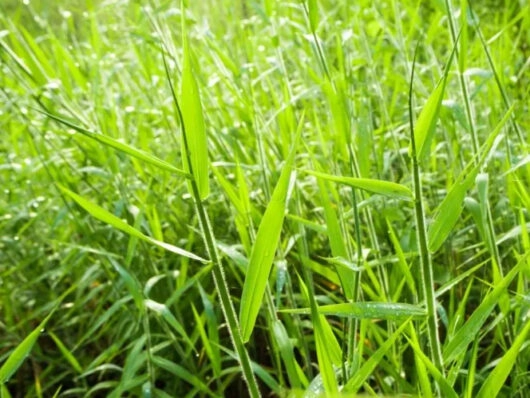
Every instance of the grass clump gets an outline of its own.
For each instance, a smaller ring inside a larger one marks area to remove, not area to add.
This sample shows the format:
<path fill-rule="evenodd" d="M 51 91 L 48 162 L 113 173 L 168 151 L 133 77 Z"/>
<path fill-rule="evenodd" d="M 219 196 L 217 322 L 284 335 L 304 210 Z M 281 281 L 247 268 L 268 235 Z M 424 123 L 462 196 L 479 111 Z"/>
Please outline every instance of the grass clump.
<path fill-rule="evenodd" d="M 530 239 L 530 172 L 528 132 L 528 60 L 530 12 L 526 2 L 502 2 L 493 9 L 463 1 L 397 2 L 273 1 L 161 2 L 154 0 L 143 5 L 133 1 L 3 2 L 0 17 L 0 128 L 0 182 L 0 393 L 0 397 L 89 396 L 340 396 L 375 395 L 524 397 L 528 386 Z"/>

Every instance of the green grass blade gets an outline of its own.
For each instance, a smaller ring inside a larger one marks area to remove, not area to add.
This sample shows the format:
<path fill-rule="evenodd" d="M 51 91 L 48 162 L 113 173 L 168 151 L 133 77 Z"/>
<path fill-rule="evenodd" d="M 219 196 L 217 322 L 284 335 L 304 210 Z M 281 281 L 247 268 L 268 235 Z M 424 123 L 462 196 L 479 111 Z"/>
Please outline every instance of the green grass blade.
<path fill-rule="evenodd" d="M 376 367 L 381 361 L 385 355 L 390 349 L 394 343 L 403 333 L 404 329 L 408 326 L 409 322 L 405 322 L 393 333 L 387 339 L 369 358 L 362 366 L 347 383 L 345 387 L 345 391 L 350 392 L 357 392 L 362 385 L 373 373 Z"/>
<path fill-rule="evenodd" d="M 349 317 L 359 319 L 381 319 L 392 320 L 407 319 L 411 317 L 416 318 L 422 318 L 428 316 L 426 311 L 423 307 L 406 303 L 370 302 L 356 302 L 352 303 L 343 303 L 318 306 L 318 312 L 323 315 L 332 315 L 342 317 Z M 278 312 L 301 314 L 307 314 L 311 312 L 310 308 L 301 308 L 297 309 L 283 309 Z"/>
<path fill-rule="evenodd" d="M 379 194 L 398 199 L 412 199 L 412 192 L 408 187 L 392 182 L 381 180 L 365 178 L 346 177 L 333 175 L 309 170 L 306 170 L 305 172 L 316 177 L 357 188 L 359 188 L 369 192 Z"/>
<path fill-rule="evenodd" d="M 58 184 L 57 185 L 61 191 L 68 196 L 95 218 L 108 224 L 126 233 L 171 252 L 200 262 L 207 263 L 208 261 L 190 252 L 170 244 L 157 240 L 145 235 L 141 232 L 106 210 L 95 204 L 85 199 L 79 195 Z"/>
<path fill-rule="evenodd" d="M 29 355 L 32 349 L 42 332 L 46 324 L 51 317 L 54 311 L 51 311 L 46 317 L 15 349 L 9 356 L 0 369 L 0 385 L 8 382 L 11 377 L 18 369 Z"/>
<path fill-rule="evenodd" d="M 189 165 L 186 156 L 190 157 L 191 172 L 197 184 L 201 200 L 205 199 L 209 193 L 208 164 L 208 153 L 206 132 L 202 105 L 198 85 L 196 81 L 192 64 L 191 55 L 185 24 L 184 12 L 183 11 L 181 20 L 182 26 L 183 48 L 183 62 L 182 77 L 180 99 L 182 115 L 185 127 L 184 131 L 186 136 L 188 153 L 184 144 L 182 153 L 184 169 L 189 172 Z"/>
<path fill-rule="evenodd" d="M 48 333 L 55 343 L 64 357 L 72 367 L 74 369 L 80 374 L 84 372 L 81 366 L 75 356 L 63 343 L 54 333 L 50 331 L 49 333 Z"/>
<path fill-rule="evenodd" d="M 522 261 L 529 255 L 527 254 L 506 276 L 483 300 L 482 302 L 469 318 L 465 324 L 456 332 L 452 339 L 448 342 L 443 351 L 443 356 L 446 363 L 450 362 L 457 358 L 461 352 L 464 352 L 469 344 L 476 339 L 479 332 L 484 323 L 490 315 L 495 306 L 499 303 L 499 299 L 504 293 L 510 283 L 520 270 Z"/>
<path fill-rule="evenodd" d="M 435 212 L 434 219 L 428 231 L 428 238 L 429 250 L 433 252 L 437 251 L 441 246 L 453 228 L 461 214 L 466 193 L 473 185 L 476 177 L 488 155 L 494 146 L 497 137 L 513 111 L 514 107 L 512 106 L 497 125 L 483 145 L 479 159 L 476 165 L 469 163 L 468 167 L 461 174 Z M 475 166 L 470 170 L 471 165 Z"/>
<path fill-rule="evenodd" d="M 186 177 L 190 177 L 189 173 L 177 168 L 166 162 L 146 152 L 119 141 L 105 135 L 92 132 L 65 119 L 47 112 L 39 110 L 39 111 L 51 119 L 72 129 L 80 133 L 85 136 L 125 154 L 143 161 L 164 170 Z"/>
<path fill-rule="evenodd" d="M 489 375 L 482 385 L 477 395 L 477 398 L 483 398 L 496 397 L 505 383 L 517 359 L 519 353 L 523 344 L 528 342 L 526 338 L 530 330 L 530 321 L 527 321 L 523 329 L 515 339 L 510 348 L 498 363 L 493 371 Z"/>
<path fill-rule="evenodd" d="M 260 223 L 254 244 L 251 253 L 241 299 L 240 320 L 242 337 L 244 342 L 248 341 L 252 332 L 262 301 L 277 246 L 279 241 L 286 209 L 289 186 L 293 170 L 294 161 L 299 134 L 298 134 L 285 165 L 284 166 L 270 201 Z"/>
<path fill-rule="evenodd" d="M 417 158 L 420 161 L 425 159 L 430 150 L 432 140 L 434 135 L 435 129 L 447 83 L 449 71 L 452 62 L 456 47 L 455 45 L 445 68 L 444 73 L 436 88 L 431 94 L 427 100 L 419 115 L 414 128 L 414 136 L 416 148 Z"/>
<path fill-rule="evenodd" d="M 453 388 L 448 382 L 447 379 L 425 354 L 423 352 L 417 341 L 413 341 L 409 340 L 409 342 L 414 351 L 416 359 L 417 360 L 421 361 L 422 365 L 428 370 L 434 379 L 437 383 L 439 387 L 443 397 L 454 398 L 458 398 L 458 395 Z"/>
<path fill-rule="evenodd" d="M 318 26 L 319 15 L 318 12 L 318 7 L 317 0 L 308 0 L 307 6 L 310 25 L 311 31 L 315 32 Z"/>

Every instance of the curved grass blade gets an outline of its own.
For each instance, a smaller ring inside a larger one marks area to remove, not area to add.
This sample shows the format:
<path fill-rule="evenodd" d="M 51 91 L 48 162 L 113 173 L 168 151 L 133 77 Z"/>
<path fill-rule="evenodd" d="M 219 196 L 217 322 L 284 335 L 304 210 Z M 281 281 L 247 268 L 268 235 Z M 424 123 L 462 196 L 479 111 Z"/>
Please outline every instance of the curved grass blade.
<path fill-rule="evenodd" d="M 79 195 L 58 184 L 57 185 L 62 192 L 71 198 L 79 205 L 94 217 L 126 233 L 171 252 L 200 262 L 207 263 L 207 260 L 190 252 L 170 244 L 157 240 L 145 235 L 141 232 L 106 210 L 95 204 L 85 199 Z"/>
<path fill-rule="evenodd" d="M 60 117 L 44 111 L 37 110 L 51 119 L 72 129 L 80 133 L 85 136 L 123 153 L 153 165 L 159 168 L 188 178 L 191 177 L 189 173 L 177 168 L 170 164 L 146 152 L 119 141 L 105 135 L 92 132 L 69 121 Z"/>
<path fill-rule="evenodd" d="M 297 144 L 300 136 L 299 131 L 287 160 L 259 226 L 255 241 L 250 254 L 249 263 L 242 291 L 240 314 L 241 333 L 244 342 L 248 342 L 254 326 L 262 301 L 277 246 L 279 241 L 287 203 L 289 187 L 293 171 L 293 167 Z"/>
<path fill-rule="evenodd" d="M 184 169 L 189 172 L 189 164 L 186 157 L 189 156 L 191 167 L 191 173 L 197 184 L 201 200 L 205 199 L 209 193 L 208 166 L 208 154 L 206 133 L 202 105 L 198 85 L 194 75 L 188 39 L 185 24 L 184 11 L 181 20 L 182 27 L 183 47 L 183 63 L 180 100 L 183 120 L 185 127 L 184 132 L 188 151 L 186 151 L 186 146 L 183 141 L 182 148 L 182 153 Z"/>
<path fill-rule="evenodd" d="M 333 175 L 309 170 L 305 170 L 305 172 L 316 177 L 358 188 L 372 193 L 381 194 L 389 197 L 401 199 L 412 199 L 412 193 L 410 189 L 403 185 L 392 182 L 381 180 L 365 178 L 346 177 Z"/>

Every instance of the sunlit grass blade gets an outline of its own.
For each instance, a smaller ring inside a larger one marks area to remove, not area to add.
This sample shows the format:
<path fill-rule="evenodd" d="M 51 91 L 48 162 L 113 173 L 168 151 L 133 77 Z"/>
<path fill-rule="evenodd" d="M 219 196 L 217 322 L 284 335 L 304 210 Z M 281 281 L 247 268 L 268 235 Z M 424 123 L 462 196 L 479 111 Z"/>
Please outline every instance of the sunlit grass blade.
<path fill-rule="evenodd" d="M 298 133 L 287 160 L 283 168 L 270 201 L 261 220 L 251 253 L 242 293 L 240 312 L 239 316 L 243 341 L 247 342 L 252 332 L 262 302 L 276 250 L 280 237 L 287 204 L 289 186 L 291 181 L 297 145 L 300 134 Z"/>
<path fill-rule="evenodd" d="M 430 151 L 431 143 L 434 135 L 436 123 L 437 123 L 448 79 L 449 72 L 456 47 L 454 47 L 451 53 L 451 55 L 445 67 L 444 73 L 436 88 L 431 94 L 424 105 L 417 119 L 414 129 L 414 135 L 416 150 L 416 154 L 419 161 L 425 159 Z"/>
<path fill-rule="evenodd" d="M 305 172 L 316 177 L 357 188 L 362 189 L 368 192 L 379 194 L 398 199 L 412 199 L 412 193 L 408 187 L 393 182 L 381 180 L 365 178 L 346 177 L 333 175 L 309 170 L 305 170 Z"/>
<path fill-rule="evenodd" d="M 189 177 L 189 173 L 177 168 L 170 164 L 158 158 L 151 154 L 114 139 L 105 135 L 92 132 L 65 119 L 53 114 L 39 110 L 42 113 L 51 119 L 72 129 L 80 133 L 85 136 L 123 153 L 130 156 L 146 162 L 159 168 L 182 176 Z"/>
<path fill-rule="evenodd" d="M 184 132 L 187 145 L 182 145 L 182 153 L 184 169 L 189 173 L 188 161 L 185 157 L 189 156 L 193 177 L 196 181 L 201 200 L 203 200 L 209 195 L 208 160 L 208 152 L 206 132 L 202 105 L 198 86 L 195 75 L 185 22 L 185 12 L 182 12 L 181 17 L 183 44 L 183 62 L 180 101 L 183 120 L 185 127 Z"/>
<path fill-rule="evenodd" d="M 496 365 L 494 370 L 489 375 L 482 385 L 477 395 L 477 398 L 488 398 L 497 396 L 505 383 L 517 359 L 523 344 L 528 343 L 527 336 L 530 331 L 530 321 L 527 321 L 525 325 L 513 342 L 510 348 Z"/>
<path fill-rule="evenodd" d="M 465 351 L 468 345 L 476 338 L 484 323 L 490 315 L 495 306 L 499 303 L 499 299 L 505 292 L 508 286 L 513 279 L 520 271 L 521 263 L 529 255 L 527 254 L 504 278 L 487 296 L 483 298 L 482 302 L 465 323 L 447 343 L 443 351 L 443 356 L 446 363 L 453 361 L 459 356 L 461 352 Z"/>
<path fill-rule="evenodd" d="M 64 187 L 59 184 L 57 184 L 61 191 L 68 196 L 95 218 L 108 224 L 121 231 L 154 245 L 176 254 L 181 255 L 200 262 L 207 263 L 208 261 L 190 252 L 175 246 L 168 243 L 162 242 L 145 235 L 141 232 L 106 210 Z"/>

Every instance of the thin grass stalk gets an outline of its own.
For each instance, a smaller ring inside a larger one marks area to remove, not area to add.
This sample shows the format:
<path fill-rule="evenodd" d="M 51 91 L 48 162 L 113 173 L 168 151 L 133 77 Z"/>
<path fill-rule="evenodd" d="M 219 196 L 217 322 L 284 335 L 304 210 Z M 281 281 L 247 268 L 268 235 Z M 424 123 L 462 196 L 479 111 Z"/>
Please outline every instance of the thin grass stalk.
<path fill-rule="evenodd" d="M 190 180 L 191 192 L 198 216 L 205 245 L 210 259 L 214 265 L 213 269 L 213 278 L 220 300 L 221 308 L 226 320 L 230 337 L 236 352 L 241 368 L 243 376 L 248 388 L 249 396 L 253 398 L 262 397 L 252 369 L 250 358 L 242 339 L 239 325 L 236 314 L 225 277 L 222 263 L 215 242 L 215 237 L 210 224 L 207 212 L 202 202 L 197 184 L 193 176 L 193 171 L 190 157 L 186 156 L 188 169 L 191 175 Z M 185 150 L 189 153 L 189 148 L 184 121 L 180 105 L 174 90 L 168 67 L 164 57 L 164 64 L 173 99 L 181 126 L 182 132 L 182 137 Z"/>
<path fill-rule="evenodd" d="M 434 285 L 433 270 L 430 253 L 428 247 L 427 232 L 424 215 L 424 207 L 422 198 L 421 175 L 416 149 L 414 130 L 412 96 L 415 64 L 418 46 L 416 48 L 413 63 L 409 89 L 409 119 L 411 142 L 411 152 L 414 192 L 414 196 L 415 218 L 419 248 L 420 262 L 420 278 L 421 276 L 420 290 L 425 301 L 427 310 L 428 336 L 431 359 L 440 372 L 444 373 L 442 351 L 439 337 Z"/>

